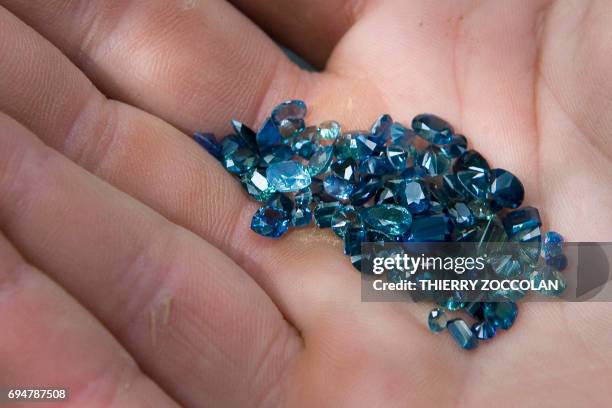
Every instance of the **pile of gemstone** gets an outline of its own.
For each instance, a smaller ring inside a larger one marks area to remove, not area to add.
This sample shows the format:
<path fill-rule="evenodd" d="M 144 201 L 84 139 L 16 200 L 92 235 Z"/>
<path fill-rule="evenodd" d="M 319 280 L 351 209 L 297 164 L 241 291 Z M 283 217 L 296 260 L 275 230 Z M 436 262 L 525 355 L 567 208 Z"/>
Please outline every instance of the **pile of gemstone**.
<path fill-rule="evenodd" d="M 291 227 L 302 228 L 315 223 L 318 228 L 329 228 L 344 241 L 344 251 L 356 268 L 361 270 L 363 242 L 457 242 L 496 243 L 511 242 L 531 244 L 514 256 L 493 256 L 488 259 L 491 272 L 503 278 L 527 277 L 532 280 L 554 279 L 565 284 L 560 272 L 568 263 L 562 252 L 563 239 L 557 232 L 547 232 L 542 240 L 540 215 L 535 207 L 522 207 L 524 188 L 519 179 L 507 170 L 490 167 L 484 157 L 474 150 L 469 150 L 466 137 L 455 133 L 450 124 L 435 115 L 427 114 L 416 115 L 409 129 L 385 114 L 376 120 L 369 131 L 343 131 L 338 121 L 327 121 L 315 126 L 305 126 L 306 104 L 298 100 L 290 100 L 277 105 L 257 133 L 238 121 L 232 121 L 234 132 L 218 142 L 213 134 L 196 132 L 193 138 L 239 179 L 247 193 L 263 205 L 253 216 L 251 230 L 266 237 L 279 238 Z M 498 329 L 509 329 L 516 319 L 518 311 L 516 302 L 526 294 L 518 290 L 499 293 L 498 301 L 464 301 L 460 293 L 446 293 L 436 299 L 439 306 L 431 311 L 428 322 L 432 332 L 447 330 L 461 347 L 471 350 L 482 340 L 492 339 Z M 447 312 L 464 311 L 474 322 L 471 328 L 463 318 L 448 319 Z M 543 295 L 558 296 L 560 291 Z"/>

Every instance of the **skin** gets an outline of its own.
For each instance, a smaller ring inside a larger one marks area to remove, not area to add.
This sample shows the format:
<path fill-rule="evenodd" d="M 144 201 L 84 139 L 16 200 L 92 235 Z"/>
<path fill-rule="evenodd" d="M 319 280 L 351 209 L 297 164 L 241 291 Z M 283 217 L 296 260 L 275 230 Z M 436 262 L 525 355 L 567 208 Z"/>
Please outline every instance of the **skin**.
<path fill-rule="evenodd" d="M 612 308 L 606 303 L 531 303 L 522 305 L 514 328 L 472 352 L 460 351 L 447 334 L 433 336 L 426 327 L 427 305 L 360 302 L 360 279 L 330 233 L 310 229 L 295 231 L 275 242 L 250 232 L 250 218 L 257 207 L 218 163 L 187 137 L 193 130 L 211 130 L 222 136 L 230 131 L 229 117 L 258 127 L 275 103 L 292 97 L 309 103 L 309 124 L 336 118 L 347 128 L 367 128 L 382 111 L 407 124 L 416 113 L 433 112 L 449 120 L 496 167 L 509 169 L 525 183 L 526 203 L 539 207 L 546 228 L 560 231 L 568 241 L 612 241 L 612 82 L 612 5 L 607 1 L 377 1 L 233 0 L 134 1 L 0 0 L 0 247 L 0 384 L 11 386 L 43 385 L 70 388 L 69 406 L 331 406 L 335 407 L 476 406 L 604 406 L 612 399 Z M 269 36 L 293 49 L 322 71 L 303 72 L 285 57 Z"/>

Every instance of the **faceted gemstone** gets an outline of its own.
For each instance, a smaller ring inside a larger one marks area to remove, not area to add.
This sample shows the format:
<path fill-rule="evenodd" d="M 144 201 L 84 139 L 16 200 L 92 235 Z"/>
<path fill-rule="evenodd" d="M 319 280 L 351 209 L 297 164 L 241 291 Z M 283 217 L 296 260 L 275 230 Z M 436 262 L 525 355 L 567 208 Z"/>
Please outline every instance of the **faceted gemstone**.
<path fill-rule="evenodd" d="M 419 180 L 405 182 L 399 189 L 398 194 L 399 204 L 405 207 L 413 214 L 418 214 L 423 212 L 429 208 L 429 201 L 426 195 L 426 189 L 424 183 Z"/>
<path fill-rule="evenodd" d="M 318 175 L 327 172 L 332 162 L 334 150 L 334 146 L 328 145 L 330 146 L 319 146 L 312 155 L 308 163 L 308 171 L 311 176 Z"/>
<path fill-rule="evenodd" d="M 391 236 L 400 236 L 408 232 L 412 223 L 412 216 L 408 210 L 400 206 L 387 204 L 381 204 L 365 209 L 364 221 L 370 228 Z"/>
<path fill-rule="evenodd" d="M 428 324 L 429 328 L 432 332 L 437 333 L 441 331 L 446 328 L 447 322 L 447 318 L 445 312 L 439 308 L 435 308 L 430 311 L 428 318 Z"/>
<path fill-rule="evenodd" d="M 558 271 L 562 271 L 566 268 L 568 264 L 568 260 L 566 256 L 564 254 L 560 254 L 558 255 L 545 257 L 545 263 L 553 268 Z"/>
<path fill-rule="evenodd" d="M 319 125 L 317 130 L 318 136 L 318 142 L 325 140 L 331 141 L 335 141 L 341 134 L 341 127 L 339 123 L 335 121 L 331 120 L 332 121 L 327 121 L 323 122 Z"/>
<path fill-rule="evenodd" d="M 562 253 L 564 240 L 562 236 L 558 233 L 553 231 L 547 231 L 544 237 L 543 252 L 545 257 L 548 256 L 554 256 L 558 255 Z"/>
<path fill-rule="evenodd" d="M 222 143 L 223 165 L 229 172 L 240 175 L 255 167 L 259 163 L 259 158 L 253 150 L 249 147 L 236 135 L 231 135 L 224 138 Z"/>
<path fill-rule="evenodd" d="M 354 255 L 350 256 L 350 259 L 351 263 L 355 269 L 359 271 L 364 273 L 367 271 L 362 271 L 362 261 L 364 257 L 364 255 L 362 254 L 356 254 L 358 255 Z"/>
<path fill-rule="evenodd" d="M 278 238 L 288 230 L 289 222 L 288 214 L 284 210 L 271 207 L 266 205 L 258 210 L 252 218 L 251 229 L 255 232 L 263 236 L 273 238 Z"/>
<path fill-rule="evenodd" d="M 203 148 L 210 154 L 218 160 L 223 162 L 223 158 L 221 146 L 217 141 L 213 133 L 209 133 L 195 132 L 193 135 L 193 139 Z"/>
<path fill-rule="evenodd" d="M 282 193 L 276 193 L 270 198 L 266 204 L 268 207 L 284 211 L 288 214 L 290 214 L 294 206 L 292 200 L 286 195 Z"/>
<path fill-rule="evenodd" d="M 461 228 L 459 227 L 453 230 L 453 240 L 457 242 L 478 242 L 478 237 L 480 233 L 479 227 L 475 227 Z"/>
<path fill-rule="evenodd" d="M 394 170 L 401 171 L 406 168 L 407 164 L 407 159 L 408 155 L 406 151 L 402 146 L 398 145 L 389 145 L 386 150 L 386 157 Z"/>
<path fill-rule="evenodd" d="M 489 188 L 489 172 L 480 172 L 468 170 L 463 171 L 459 171 L 456 175 L 458 180 L 464 191 L 466 191 L 475 199 L 481 201 L 486 201 Z"/>
<path fill-rule="evenodd" d="M 332 225 L 332 219 L 337 209 L 341 207 L 341 204 L 338 202 L 320 202 L 316 207 L 314 212 L 315 222 L 318 228 L 330 228 Z"/>
<path fill-rule="evenodd" d="M 421 166 L 417 164 L 416 166 L 410 167 L 407 168 L 400 173 L 401 178 L 405 180 L 409 180 L 422 179 L 428 176 L 427 171 L 426 169 Z"/>
<path fill-rule="evenodd" d="M 366 237 L 366 230 L 362 227 L 351 227 L 346 230 L 344 237 L 344 254 L 350 256 L 356 255 L 361 253 L 361 244 L 365 241 Z"/>
<path fill-rule="evenodd" d="M 280 162 L 291 160 L 293 156 L 293 152 L 290 146 L 284 145 L 276 145 L 263 148 L 261 151 L 261 159 L 259 165 L 263 167 L 268 167 L 270 164 Z"/>
<path fill-rule="evenodd" d="M 467 150 L 456 160 L 453 166 L 453 170 L 455 173 L 467 170 L 479 172 L 486 172 L 490 170 L 489 164 L 480 153 L 474 150 Z"/>
<path fill-rule="evenodd" d="M 501 251 L 508 240 L 508 238 L 501 222 L 497 216 L 494 216 L 487 220 L 479 223 L 479 225 L 482 229 L 478 241 L 477 248 L 480 254 L 490 256 L 497 254 Z"/>
<path fill-rule="evenodd" d="M 486 340 L 490 339 L 494 337 L 496 333 L 496 327 L 492 324 L 486 321 L 483 321 L 476 323 L 472 326 L 471 330 L 479 340 Z"/>
<path fill-rule="evenodd" d="M 352 183 L 356 181 L 356 169 L 357 165 L 354 159 L 351 158 L 333 163 L 331 167 L 331 171 L 336 175 L 341 178 Z"/>
<path fill-rule="evenodd" d="M 350 158 L 357 159 L 359 155 L 358 150 L 356 137 L 361 134 L 358 132 L 352 132 L 350 133 L 344 133 L 339 136 L 336 142 L 335 147 L 335 154 L 338 160 L 342 161 Z"/>
<path fill-rule="evenodd" d="M 456 311 L 464 307 L 465 303 L 461 300 L 457 299 L 453 296 L 450 296 L 444 303 L 443 301 L 443 305 L 447 310 L 452 311 Z"/>
<path fill-rule="evenodd" d="M 355 185 L 351 182 L 341 177 L 336 174 L 328 174 L 324 179 L 324 183 L 323 183 L 325 192 L 332 197 L 342 201 L 349 199 L 355 188 Z"/>
<path fill-rule="evenodd" d="M 302 132 L 298 134 L 292 139 L 291 146 L 292 149 L 295 154 L 305 159 L 310 159 L 316 148 L 315 140 L 316 134 L 316 127 L 308 127 Z"/>
<path fill-rule="evenodd" d="M 363 224 L 361 216 L 357 210 L 351 205 L 349 205 L 338 208 L 332 217 L 331 226 L 333 232 L 341 238 L 344 238 L 346 231 L 350 228 L 362 228 Z"/>
<path fill-rule="evenodd" d="M 491 181 L 490 192 L 492 195 L 493 200 L 503 207 L 508 208 L 516 208 L 520 206 L 524 197 L 524 187 L 518 178 L 508 171 L 501 169 L 493 169 L 491 172 Z"/>
<path fill-rule="evenodd" d="M 291 211 L 291 225 L 295 227 L 303 227 L 307 226 L 311 223 L 312 219 L 312 212 L 309 207 L 297 206 Z"/>
<path fill-rule="evenodd" d="M 497 327 L 507 330 L 513 325 L 518 313 L 518 309 L 516 303 L 511 301 L 507 301 L 503 302 L 486 303 L 484 309 L 485 320 Z"/>
<path fill-rule="evenodd" d="M 481 221 L 483 220 L 487 220 L 495 216 L 495 213 L 491 209 L 487 202 L 480 201 L 472 201 L 467 204 L 476 219 Z"/>
<path fill-rule="evenodd" d="M 467 140 L 465 136 L 461 135 L 454 135 L 450 143 L 440 146 L 440 149 L 443 154 L 449 158 L 452 159 L 456 158 L 463 154 L 467 149 Z"/>
<path fill-rule="evenodd" d="M 241 142 L 241 146 L 247 146 L 256 152 L 257 150 L 256 135 L 254 131 L 244 124 L 236 120 L 232 120 L 231 123 L 236 135 Z"/>
<path fill-rule="evenodd" d="M 311 177 L 301 163 L 294 161 L 285 161 L 271 164 L 267 170 L 267 178 L 270 184 L 276 191 L 283 192 L 296 192 L 309 186 L 311 182 Z"/>
<path fill-rule="evenodd" d="M 304 130 L 304 118 L 307 112 L 306 104 L 300 100 L 290 100 L 282 103 L 275 107 L 271 115 L 271 120 L 284 137 L 289 137 Z"/>
<path fill-rule="evenodd" d="M 393 123 L 391 116 L 387 114 L 383 114 L 375 121 L 371 128 L 372 139 L 379 145 L 384 145 L 390 136 L 391 127 Z"/>
<path fill-rule="evenodd" d="M 476 348 L 478 343 L 476 337 L 464 320 L 460 319 L 452 319 L 447 324 L 447 329 L 455 341 L 464 349 L 468 350 Z"/>
<path fill-rule="evenodd" d="M 432 114 L 420 114 L 415 117 L 412 122 L 412 127 L 415 133 L 432 144 L 439 145 L 449 144 L 452 140 L 453 130 L 450 124 L 438 117 Z"/>
<path fill-rule="evenodd" d="M 511 236 L 521 231 L 534 229 L 541 226 L 541 220 L 537 208 L 531 207 L 525 207 L 507 213 L 503 220 L 503 224 L 508 235 Z"/>
<path fill-rule="evenodd" d="M 381 176 L 387 174 L 391 169 L 391 165 L 386 157 L 376 156 L 372 156 L 367 159 L 361 163 L 360 170 L 364 174 Z"/>
<path fill-rule="evenodd" d="M 308 187 L 298 192 L 294 195 L 294 201 L 296 206 L 301 207 L 307 207 L 311 204 L 313 197 L 312 189 Z"/>
<path fill-rule="evenodd" d="M 476 319 L 482 320 L 484 317 L 484 303 L 479 301 L 475 302 L 467 302 L 464 308 L 464 311 L 472 317 Z"/>
<path fill-rule="evenodd" d="M 313 199 L 316 203 L 323 202 L 334 202 L 338 200 L 327 194 L 324 189 L 324 183 L 322 179 L 315 177 L 312 180 L 310 187 L 313 195 Z"/>
<path fill-rule="evenodd" d="M 424 152 L 421 162 L 422 167 L 427 171 L 429 175 L 434 176 L 447 173 L 450 167 L 450 160 L 444 155 L 440 151 L 440 149 L 435 146 L 429 146 Z"/>
<path fill-rule="evenodd" d="M 436 215 L 416 216 L 413 221 L 410 239 L 415 242 L 442 242 L 448 240 L 452 231 L 452 225 L 448 217 L 443 214 Z"/>
<path fill-rule="evenodd" d="M 366 233 L 367 241 L 370 242 L 376 242 L 380 243 L 389 242 L 395 242 L 398 240 L 397 237 L 394 237 L 375 230 L 367 230 L 367 235 Z"/>
<path fill-rule="evenodd" d="M 475 221 L 474 214 L 473 216 L 472 212 L 466 204 L 461 202 L 458 202 L 452 207 L 448 210 L 451 217 L 455 225 L 465 228 L 474 225 Z"/>
<path fill-rule="evenodd" d="M 376 177 L 366 177 L 360 181 L 357 185 L 350 198 L 351 204 L 356 205 L 362 205 L 369 201 L 380 189 L 382 185 L 381 180 Z"/>
<path fill-rule="evenodd" d="M 268 118 L 262 127 L 259 131 L 256 136 L 256 140 L 258 147 L 262 150 L 269 147 L 281 144 L 282 140 L 281 135 L 277 127 L 271 118 Z"/>
<path fill-rule="evenodd" d="M 241 181 L 248 194 L 258 201 L 263 202 L 267 201 L 274 193 L 274 189 L 270 186 L 266 176 L 266 172 L 265 169 L 254 168 L 241 176 Z"/>
<path fill-rule="evenodd" d="M 520 262 L 515 259 L 512 255 L 504 254 L 489 256 L 488 259 L 489 264 L 493 269 L 499 277 L 506 279 L 517 278 L 522 272 L 522 267 Z"/>
<path fill-rule="evenodd" d="M 369 135 L 365 134 L 359 134 L 355 136 L 357 152 L 356 152 L 355 160 L 365 160 L 371 156 L 378 152 L 379 146 Z"/>
<path fill-rule="evenodd" d="M 518 257 L 521 262 L 525 264 L 534 264 L 538 261 L 541 249 L 541 235 L 540 228 L 538 227 L 531 230 L 524 230 L 512 235 L 511 240 L 520 244 L 518 248 Z"/>
<path fill-rule="evenodd" d="M 376 197 L 373 201 L 377 204 L 399 204 L 399 200 L 397 198 L 395 191 L 387 187 L 384 187 L 384 188 L 377 193 L 376 192 Z"/>
<path fill-rule="evenodd" d="M 545 296 L 553 297 L 557 297 L 562 294 L 566 287 L 565 279 L 560 272 L 547 265 L 542 265 L 533 271 L 529 276 L 530 280 L 532 281 L 535 288 L 540 287 L 539 293 Z M 552 285 L 556 283 L 556 288 Z"/>

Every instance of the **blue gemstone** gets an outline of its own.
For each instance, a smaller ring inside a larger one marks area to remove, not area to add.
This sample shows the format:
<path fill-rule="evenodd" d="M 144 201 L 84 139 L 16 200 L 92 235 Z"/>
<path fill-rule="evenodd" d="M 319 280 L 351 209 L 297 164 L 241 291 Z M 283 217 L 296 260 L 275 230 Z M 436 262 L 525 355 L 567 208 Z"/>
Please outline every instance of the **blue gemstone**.
<path fill-rule="evenodd" d="M 341 134 L 341 125 L 337 122 L 332 120 L 330 121 L 326 121 L 321 123 L 318 127 L 317 131 L 318 135 L 317 142 L 326 141 L 336 141 Z"/>
<path fill-rule="evenodd" d="M 524 230 L 515 234 L 511 237 L 511 241 L 520 243 L 518 251 L 519 260 L 526 264 L 536 264 L 539 258 L 541 249 L 541 232 L 539 226 L 531 230 Z"/>
<path fill-rule="evenodd" d="M 413 242 L 441 242 L 449 240 L 452 229 L 452 225 L 448 217 L 442 214 L 435 215 L 419 216 L 414 218 L 410 237 Z"/>
<path fill-rule="evenodd" d="M 282 193 L 276 193 L 269 199 L 266 205 L 271 208 L 278 209 L 290 214 L 294 206 L 292 200 L 286 195 Z"/>
<path fill-rule="evenodd" d="M 334 202 L 338 200 L 332 197 L 325 192 L 323 180 L 319 179 L 321 178 L 313 177 L 310 187 L 312 192 L 313 200 L 317 203 L 322 201 L 325 202 Z"/>
<path fill-rule="evenodd" d="M 407 128 L 398 122 L 394 122 L 390 128 L 390 132 L 391 144 L 398 145 L 407 148 L 413 146 L 416 135 L 412 130 Z"/>
<path fill-rule="evenodd" d="M 316 207 L 314 212 L 314 216 L 316 225 L 320 228 L 330 228 L 332 225 L 332 221 L 333 217 L 336 212 L 342 205 L 338 202 L 320 202 Z"/>
<path fill-rule="evenodd" d="M 460 319 L 453 319 L 447 323 L 447 329 L 455 341 L 464 349 L 468 350 L 476 348 L 478 344 L 477 338 L 474 334 L 470 329 L 464 320 Z"/>
<path fill-rule="evenodd" d="M 401 178 L 408 180 L 420 179 L 424 178 L 428 176 L 427 171 L 427 170 L 419 165 L 415 165 L 415 166 L 407 168 L 400 173 Z"/>
<path fill-rule="evenodd" d="M 400 206 L 387 204 L 381 204 L 365 209 L 364 222 L 372 229 L 391 236 L 401 236 L 408 232 L 412 223 L 412 216 L 408 210 Z"/>
<path fill-rule="evenodd" d="M 223 162 L 223 158 L 221 146 L 217 141 L 213 133 L 209 133 L 195 132 L 193 135 L 193 139 L 210 154 L 218 160 Z"/>
<path fill-rule="evenodd" d="M 344 254 L 350 256 L 361 254 L 361 245 L 366 239 L 366 232 L 364 228 L 360 227 L 352 227 L 345 230 L 344 241 Z"/>
<path fill-rule="evenodd" d="M 467 302 L 464 308 L 464 311 L 472 317 L 480 320 L 484 319 L 484 303 L 482 302 L 477 301 L 473 302 Z"/>
<path fill-rule="evenodd" d="M 291 213 L 291 225 L 297 227 L 303 227 L 307 226 L 311 223 L 312 219 L 312 212 L 309 207 L 296 206 Z"/>
<path fill-rule="evenodd" d="M 558 271 L 562 271 L 566 268 L 568 264 L 568 260 L 566 256 L 564 254 L 560 254 L 558 255 L 545 257 L 545 263 L 553 268 Z"/>
<path fill-rule="evenodd" d="M 267 147 L 261 150 L 261 160 L 259 165 L 263 167 L 268 167 L 270 164 L 275 163 L 287 161 L 291 160 L 293 156 L 292 148 L 286 145 L 277 145 L 273 146 Z"/>
<path fill-rule="evenodd" d="M 474 324 L 471 329 L 472 331 L 479 340 L 488 340 L 494 337 L 496 333 L 496 327 L 488 322 L 487 321 L 483 321 Z"/>
<path fill-rule="evenodd" d="M 369 134 L 362 134 L 364 133 L 355 135 L 356 147 L 356 152 L 353 158 L 356 160 L 365 160 L 379 151 L 380 148 L 378 144 L 373 140 Z"/>
<path fill-rule="evenodd" d="M 398 170 L 396 171 L 401 171 L 405 169 L 407 165 L 407 159 L 408 155 L 405 148 L 399 145 L 389 145 L 386 150 L 386 156 L 393 169 Z"/>
<path fill-rule="evenodd" d="M 334 147 L 330 145 L 326 146 L 319 146 L 315 151 L 311 157 L 308 163 L 308 171 L 311 176 L 315 176 L 327 172 L 332 162 L 334 150 Z"/>
<path fill-rule="evenodd" d="M 424 183 L 418 179 L 413 181 L 408 181 L 402 184 L 398 192 L 398 199 L 400 204 L 408 209 L 413 214 L 418 214 L 427 210 L 429 206 L 429 201 L 426 195 L 426 189 Z"/>
<path fill-rule="evenodd" d="M 289 222 L 288 214 L 282 210 L 268 206 L 264 206 L 257 211 L 252 218 L 251 229 L 255 232 L 263 236 L 273 238 L 278 238 L 288 230 Z"/>
<path fill-rule="evenodd" d="M 344 238 L 346 231 L 350 228 L 363 228 L 363 224 L 361 216 L 357 210 L 352 206 L 348 205 L 338 208 L 337 211 L 332 215 L 331 227 L 334 233 L 340 237 L 340 238 Z"/>
<path fill-rule="evenodd" d="M 520 206 L 524 197 L 524 187 L 518 178 L 511 173 L 503 169 L 493 169 L 491 172 L 491 181 L 490 192 L 494 201 L 501 206 L 505 208 L 516 208 Z"/>
<path fill-rule="evenodd" d="M 544 237 L 543 252 L 545 257 L 555 256 L 562 253 L 564 240 L 562 236 L 558 233 L 553 231 L 548 231 Z"/>
<path fill-rule="evenodd" d="M 453 134 L 453 130 L 450 124 L 437 116 L 430 114 L 420 114 L 415 117 L 412 122 L 412 127 L 415 133 L 432 144 L 438 145 L 442 145 L 451 143 Z"/>
<path fill-rule="evenodd" d="M 360 171 L 365 174 L 372 175 L 381 176 L 387 174 L 391 169 L 391 165 L 386 157 L 376 156 L 372 156 L 365 160 L 366 161 L 361 162 Z"/>
<path fill-rule="evenodd" d="M 455 162 L 453 166 L 453 170 L 455 173 L 467 170 L 479 172 L 486 172 L 490 170 L 489 164 L 484 158 L 484 157 L 474 150 L 468 150 L 461 155 Z"/>
<path fill-rule="evenodd" d="M 356 161 L 350 158 L 348 160 L 337 161 L 331 165 L 331 170 L 334 174 L 343 179 L 350 182 L 356 182 Z"/>
<path fill-rule="evenodd" d="M 303 207 L 307 207 L 311 204 L 313 197 L 313 193 L 310 187 L 308 187 L 298 192 L 294 195 L 294 201 L 296 205 L 296 206 Z"/>
<path fill-rule="evenodd" d="M 467 140 L 465 136 L 461 135 L 454 135 L 450 143 L 440 146 L 441 152 L 447 157 L 451 159 L 456 158 L 462 155 L 467 149 Z"/>
<path fill-rule="evenodd" d="M 507 330 L 512 326 L 518 314 L 518 309 L 516 303 L 511 301 L 504 301 L 506 302 L 485 303 L 484 312 L 485 319 L 490 323 L 497 327 Z"/>
<path fill-rule="evenodd" d="M 255 167 L 259 162 L 259 158 L 256 153 L 250 147 L 246 146 L 242 140 L 237 135 L 230 135 L 223 139 L 222 143 L 223 165 L 229 172 L 240 175 Z"/>
<path fill-rule="evenodd" d="M 259 131 L 256 136 L 256 141 L 258 146 L 260 150 L 273 146 L 277 145 L 282 144 L 282 140 L 281 135 L 277 127 L 271 118 L 268 118 L 262 127 Z"/>
<path fill-rule="evenodd" d="M 323 182 L 324 190 L 329 196 L 333 197 L 338 200 L 344 201 L 350 198 L 356 186 L 351 182 L 335 174 L 330 174 L 325 177 Z"/>
<path fill-rule="evenodd" d="M 445 312 L 439 308 L 435 308 L 430 311 L 428 318 L 428 326 L 431 331 L 435 333 L 440 332 L 446 328 L 447 324 L 447 318 Z"/>
<path fill-rule="evenodd" d="M 241 181 L 247 193 L 253 197 L 256 201 L 264 202 L 271 198 L 275 192 L 268 182 L 265 169 L 254 168 L 241 176 Z"/>
<path fill-rule="evenodd" d="M 271 119 L 273 123 L 284 137 L 289 137 L 304 130 L 304 118 L 307 112 L 307 108 L 304 102 L 300 100 L 289 100 L 280 104 L 274 108 L 271 115 Z"/>
<path fill-rule="evenodd" d="M 380 179 L 376 177 L 366 177 L 359 182 L 356 187 L 351 196 L 351 205 L 362 205 L 369 201 L 382 187 L 382 183 Z"/>
<path fill-rule="evenodd" d="M 396 193 L 397 189 L 393 189 L 386 187 L 382 188 L 377 194 L 375 198 L 375 204 L 399 204 L 399 200 Z"/>
<path fill-rule="evenodd" d="M 308 127 L 302 132 L 298 134 L 292 139 L 291 146 L 292 151 L 297 155 L 305 159 L 310 159 L 314 152 L 317 147 L 315 143 L 316 131 L 316 127 Z"/>
<path fill-rule="evenodd" d="M 236 135 L 241 142 L 241 146 L 247 146 L 253 150 L 253 151 L 257 152 L 256 135 L 254 131 L 244 124 L 236 120 L 232 120 L 231 123 Z"/>
<path fill-rule="evenodd" d="M 451 162 L 447 157 L 440 152 L 440 149 L 435 146 L 430 146 L 425 150 L 421 160 L 421 164 L 423 168 L 427 171 L 429 175 L 434 176 L 447 173 L 449 170 Z"/>
<path fill-rule="evenodd" d="M 393 121 L 390 115 L 386 114 L 383 114 L 375 121 L 371 128 L 372 139 L 379 145 L 384 145 L 389 138 L 390 138 L 391 128 Z"/>
<path fill-rule="evenodd" d="M 522 271 L 522 264 L 511 255 L 505 254 L 499 254 L 499 255 L 488 256 L 488 261 L 491 267 L 499 277 L 506 279 L 518 278 Z"/>
<path fill-rule="evenodd" d="M 454 222 L 454 224 L 463 228 L 472 226 L 475 222 L 475 218 L 468 206 L 462 202 L 458 202 L 452 207 L 448 211 Z"/>
<path fill-rule="evenodd" d="M 338 160 L 342 161 L 350 158 L 357 159 L 360 157 L 359 150 L 357 144 L 357 136 L 363 135 L 359 132 L 352 132 L 350 133 L 344 133 L 339 136 L 335 144 L 335 154 Z"/>
<path fill-rule="evenodd" d="M 486 201 L 489 188 L 489 172 L 480 172 L 468 170 L 460 171 L 456 174 L 459 183 L 463 190 L 468 192 L 474 199 L 481 201 Z"/>
<path fill-rule="evenodd" d="M 276 191 L 283 192 L 295 192 L 303 189 L 309 186 L 311 182 L 311 177 L 301 163 L 294 161 L 286 161 L 271 164 L 267 170 L 267 178 L 270 184 Z"/>
<path fill-rule="evenodd" d="M 507 213 L 503 220 L 503 224 L 508 235 L 511 236 L 519 232 L 526 230 L 531 230 L 542 225 L 538 209 L 533 207 L 525 207 Z"/>

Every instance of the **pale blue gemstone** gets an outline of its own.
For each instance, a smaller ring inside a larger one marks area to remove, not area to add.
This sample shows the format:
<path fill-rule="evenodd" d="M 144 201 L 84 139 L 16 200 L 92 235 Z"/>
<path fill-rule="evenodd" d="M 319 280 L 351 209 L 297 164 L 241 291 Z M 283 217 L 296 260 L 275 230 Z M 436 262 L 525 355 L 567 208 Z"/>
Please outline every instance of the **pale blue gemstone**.
<path fill-rule="evenodd" d="M 439 308 L 435 308 L 430 311 L 428 318 L 428 326 L 431 331 L 435 333 L 440 332 L 446 328 L 448 320 L 446 314 L 443 310 Z"/>
<path fill-rule="evenodd" d="M 267 170 L 267 178 L 270 184 L 276 191 L 283 192 L 295 192 L 303 189 L 309 186 L 311 182 L 311 177 L 302 164 L 295 161 L 283 161 L 285 162 L 272 163 Z"/>
<path fill-rule="evenodd" d="M 409 231 L 412 223 L 412 216 L 408 210 L 400 206 L 388 204 L 381 204 L 365 209 L 364 220 L 367 225 L 372 229 L 391 236 L 400 236 Z"/>

